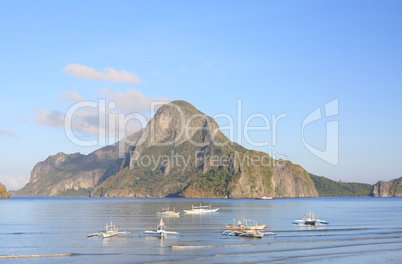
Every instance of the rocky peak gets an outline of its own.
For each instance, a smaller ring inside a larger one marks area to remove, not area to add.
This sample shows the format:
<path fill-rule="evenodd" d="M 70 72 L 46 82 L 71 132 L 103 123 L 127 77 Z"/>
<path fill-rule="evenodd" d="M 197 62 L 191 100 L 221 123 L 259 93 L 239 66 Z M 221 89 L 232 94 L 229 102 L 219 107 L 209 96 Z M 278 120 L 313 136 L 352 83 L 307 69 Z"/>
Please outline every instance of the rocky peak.
<path fill-rule="evenodd" d="M 143 149 L 152 146 L 170 146 L 173 148 L 178 146 L 189 140 L 192 144 L 197 144 L 200 146 L 206 146 L 213 141 L 224 142 L 228 139 L 220 132 L 219 127 L 213 118 L 206 115 L 195 108 L 194 106 L 187 102 L 178 100 L 179 101 L 173 101 L 160 107 L 144 129 L 137 133 L 139 136 L 130 151 L 132 152 L 136 151 L 136 155 L 132 155 L 130 162 L 130 169 L 133 163 L 141 154 Z M 197 133 L 198 137 L 194 138 Z"/>

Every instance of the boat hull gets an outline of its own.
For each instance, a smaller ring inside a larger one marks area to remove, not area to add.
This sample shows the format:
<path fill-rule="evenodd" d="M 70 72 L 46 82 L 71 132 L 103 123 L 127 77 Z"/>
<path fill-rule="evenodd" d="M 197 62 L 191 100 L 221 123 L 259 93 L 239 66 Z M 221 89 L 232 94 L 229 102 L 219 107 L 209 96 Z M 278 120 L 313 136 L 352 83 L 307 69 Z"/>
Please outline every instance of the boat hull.
<path fill-rule="evenodd" d="M 245 226 L 231 225 L 227 225 L 221 229 L 237 231 L 246 230 L 253 230 L 262 231 L 265 227 L 266 229 L 266 225 L 249 226 Z"/>
<path fill-rule="evenodd" d="M 255 200 L 274 200 L 274 198 L 272 197 L 263 197 L 259 198 L 255 198 Z"/>
<path fill-rule="evenodd" d="M 220 209 L 218 208 L 210 210 L 208 209 L 202 209 L 188 210 L 184 210 L 183 209 L 184 213 L 189 214 L 201 214 L 214 213 L 218 213 L 216 212 Z"/>
<path fill-rule="evenodd" d="M 160 215 L 167 216 L 177 216 L 181 213 L 179 212 L 159 212 L 156 214 Z"/>
<path fill-rule="evenodd" d="M 304 224 L 307 225 L 316 225 L 317 221 L 305 221 Z"/>
<path fill-rule="evenodd" d="M 104 238 L 110 238 L 115 236 L 119 233 L 117 232 L 102 232 L 103 239 Z"/>
<path fill-rule="evenodd" d="M 243 237 L 258 238 L 262 238 L 264 235 L 264 233 L 252 231 L 236 231 L 234 232 L 235 236 Z"/>

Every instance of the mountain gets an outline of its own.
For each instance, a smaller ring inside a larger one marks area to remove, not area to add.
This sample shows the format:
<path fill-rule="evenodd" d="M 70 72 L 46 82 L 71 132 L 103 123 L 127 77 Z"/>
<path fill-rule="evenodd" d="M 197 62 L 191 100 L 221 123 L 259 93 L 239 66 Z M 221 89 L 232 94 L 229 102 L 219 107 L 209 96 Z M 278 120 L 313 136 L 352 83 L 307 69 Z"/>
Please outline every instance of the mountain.
<path fill-rule="evenodd" d="M 354 183 L 337 182 L 321 176 L 317 176 L 313 174 L 309 174 L 314 183 L 316 189 L 318 193 L 319 197 L 340 197 L 369 196 L 372 189 L 373 185 L 361 183 Z"/>
<path fill-rule="evenodd" d="M 174 101 L 160 107 L 146 127 L 128 138 L 115 144 L 100 149 L 88 155 L 58 153 L 37 164 L 32 171 L 29 183 L 16 193 L 17 195 L 60 196 L 72 195 L 112 197 L 190 197 L 231 198 L 251 198 L 264 196 L 285 197 L 315 197 L 319 195 L 310 176 L 302 167 L 283 160 L 276 160 L 265 153 L 247 149 L 229 140 L 220 130 L 215 120 L 207 116 L 185 101 Z M 123 157 L 119 158 L 122 145 Z"/>
<path fill-rule="evenodd" d="M 370 196 L 377 197 L 401 197 L 402 195 L 402 177 L 387 182 L 385 181 L 380 181 L 375 184 L 374 185 L 370 193 Z"/>
<path fill-rule="evenodd" d="M 9 193 L 7 192 L 6 187 L 2 184 L 0 182 L 0 199 L 9 199 L 10 197 Z"/>
<path fill-rule="evenodd" d="M 88 155 L 84 155 L 77 153 L 68 155 L 64 153 L 60 153 L 50 156 L 44 161 L 37 163 L 32 170 L 29 183 L 20 190 L 16 192 L 16 195 L 25 196 L 88 196 L 92 190 L 102 179 L 102 177 L 106 177 L 111 174 L 117 172 L 113 170 L 118 158 L 118 153 L 115 146 L 107 146 Z"/>

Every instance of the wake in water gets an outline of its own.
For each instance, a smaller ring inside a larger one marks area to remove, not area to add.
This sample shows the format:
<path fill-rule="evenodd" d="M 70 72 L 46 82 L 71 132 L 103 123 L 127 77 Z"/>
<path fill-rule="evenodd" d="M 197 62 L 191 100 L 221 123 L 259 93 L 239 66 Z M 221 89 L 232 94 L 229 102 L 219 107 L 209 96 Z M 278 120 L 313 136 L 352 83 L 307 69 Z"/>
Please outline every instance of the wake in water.
<path fill-rule="evenodd" d="M 40 254 L 22 255 L 0 255 L 0 259 L 8 259 L 25 258 L 34 258 L 51 257 L 66 257 L 75 255 L 72 253 L 66 253 L 68 254 Z"/>

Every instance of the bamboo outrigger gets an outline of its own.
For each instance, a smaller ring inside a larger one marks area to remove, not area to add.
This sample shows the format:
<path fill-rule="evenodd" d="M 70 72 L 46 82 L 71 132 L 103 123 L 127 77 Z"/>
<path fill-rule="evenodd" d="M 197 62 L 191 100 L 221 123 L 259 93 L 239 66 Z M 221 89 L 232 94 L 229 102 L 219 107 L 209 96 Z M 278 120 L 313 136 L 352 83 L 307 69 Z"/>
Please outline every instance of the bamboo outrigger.
<path fill-rule="evenodd" d="M 110 224 L 106 224 L 105 229 L 104 231 L 101 231 L 97 233 L 93 233 L 86 236 L 89 238 L 89 237 L 98 236 L 102 236 L 102 238 L 110 238 L 118 235 L 119 234 L 127 234 L 125 235 L 132 234 L 132 233 L 125 231 L 119 231 L 117 226 L 110 222 Z"/>
<path fill-rule="evenodd" d="M 140 233 L 140 237 L 143 235 L 155 235 L 162 239 L 165 238 L 169 234 L 178 235 L 182 237 L 183 236 L 181 233 L 174 231 L 170 231 L 166 230 L 166 227 L 164 223 L 162 218 L 161 217 L 160 222 L 157 226 L 157 230 L 145 230 Z"/>

